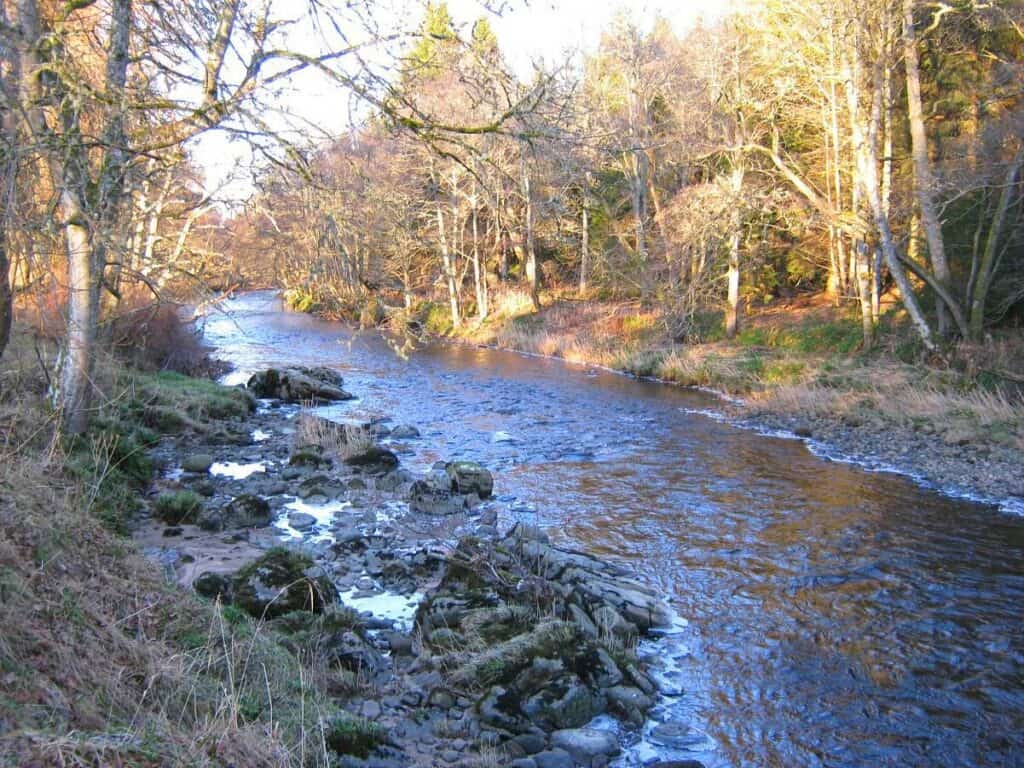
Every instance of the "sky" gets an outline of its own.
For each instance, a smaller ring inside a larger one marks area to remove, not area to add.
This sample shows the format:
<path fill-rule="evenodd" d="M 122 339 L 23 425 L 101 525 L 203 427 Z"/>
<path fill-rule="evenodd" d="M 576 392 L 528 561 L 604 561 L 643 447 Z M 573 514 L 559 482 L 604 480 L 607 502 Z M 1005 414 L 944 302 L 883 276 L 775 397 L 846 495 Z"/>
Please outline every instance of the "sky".
<path fill-rule="evenodd" d="M 728 0 L 623 0 L 619 3 L 594 0 L 499 0 L 504 7 L 500 13 L 492 13 L 480 0 L 446 0 L 456 24 L 468 31 L 473 21 L 485 15 L 489 18 L 507 61 L 522 78 L 529 74 L 535 61 L 560 62 L 568 54 L 595 50 L 603 31 L 619 11 L 625 10 L 644 28 L 648 28 L 657 15 L 668 19 L 677 33 L 682 34 L 700 19 L 712 20 L 726 10 Z M 352 99 L 337 86 L 310 72 L 296 79 L 278 100 L 292 116 L 287 120 L 274 116 L 264 116 L 281 126 L 288 122 L 293 130 L 317 140 L 340 134 L 351 124 L 355 109 Z M 224 132 L 207 132 L 191 146 L 193 157 L 205 174 L 207 190 L 229 206 L 248 197 L 253 192 L 249 169 L 252 165 L 253 152 L 244 142 L 230 139 Z M 422 15 L 423 4 L 416 0 L 399 0 L 387 6 L 383 20 L 387 24 L 389 14 L 393 14 L 395 27 L 415 26 Z M 320 38 L 309 25 L 303 25 L 293 36 L 292 45 L 314 51 L 321 46 Z"/>

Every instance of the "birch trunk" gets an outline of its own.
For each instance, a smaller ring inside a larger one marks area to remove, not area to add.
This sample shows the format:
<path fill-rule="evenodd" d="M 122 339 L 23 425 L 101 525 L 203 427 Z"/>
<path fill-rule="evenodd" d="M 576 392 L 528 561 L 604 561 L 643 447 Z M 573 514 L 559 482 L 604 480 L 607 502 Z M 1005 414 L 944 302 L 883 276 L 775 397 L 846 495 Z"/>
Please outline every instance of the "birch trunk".
<path fill-rule="evenodd" d="M 931 263 L 936 281 L 950 293 L 950 272 L 944 246 L 941 224 L 934 200 L 935 182 L 928 153 L 928 143 L 924 123 L 921 95 L 918 52 L 914 21 L 914 0 L 903 0 L 903 42 L 907 89 L 908 117 L 911 137 L 914 174 L 914 186 L 920 211 Z M 946 337 L 950 332 L 950 313 L 952 308 L 945 305 L 941 297 L 937 297 L 936 304 L 939 336 Z M 959 329 L 964 336 L 968 335 L 966 326 Z"/>

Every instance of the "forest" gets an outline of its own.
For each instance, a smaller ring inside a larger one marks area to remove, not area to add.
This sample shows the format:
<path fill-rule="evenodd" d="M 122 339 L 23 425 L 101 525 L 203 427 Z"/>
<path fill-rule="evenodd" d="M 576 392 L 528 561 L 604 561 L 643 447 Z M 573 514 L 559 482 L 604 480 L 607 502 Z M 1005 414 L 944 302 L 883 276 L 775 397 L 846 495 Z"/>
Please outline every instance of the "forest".
<path fill-rule="evenodd" d="M 679 33 L 663 18 L 644 28 L 622 11 L 602 34 L 598 48 L 514 74 L 486 15 L 458 24 L 443 3 L 430 4 L 401 43 L 383 32 L 370 7 L 319 8 L 318 24 L 337 36 L 313 51 L 289 49 L 291 21 L 268 4 L 192 3 L 177 8 L 113 2 L 26 2 L 3 4 L 4 210 L 0 339 L 7 340 L 14 306 L 63 346 L 52 396 L 71 432 L 83 430 L 92 361 L 122 315 L 212 290 L 278 285 L 294 308 L 404 329 L 462 333 L 494 318 L 582 300 L 637 305 L 664 350 L 737 335 L 749 313 L 780 299 L 824 294 L 842 318 L 856 317 L 859 349 L 871 349 L 881 327 L 904 326 L 925 354 L 948 360 L 952 347 L 978 347 L 1019 327 L 1022 296 L 1021 7 L 1013 2 L 752 2 Z M 361 105 L 351 126 L 331 140 L 307 141 L 274 128 L 269 97 L 312 68 Z M 264 160 L 248 200 L 228 206 L 209 188 L 190 154 L 195 138 L 214 129 L 251 143 Z"/>

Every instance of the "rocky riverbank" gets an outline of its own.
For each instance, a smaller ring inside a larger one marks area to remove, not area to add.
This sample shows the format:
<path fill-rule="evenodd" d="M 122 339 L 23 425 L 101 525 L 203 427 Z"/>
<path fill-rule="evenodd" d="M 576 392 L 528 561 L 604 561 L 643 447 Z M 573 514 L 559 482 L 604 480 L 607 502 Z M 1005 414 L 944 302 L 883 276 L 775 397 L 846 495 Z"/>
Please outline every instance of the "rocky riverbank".
<path fill-rule="evenodd" d="M 897 472 L 950 495 L 989 502 L 1008 512 L 1024 515 L 1024 478 L 1019 471 L 1024 455 L 1016 445 L 994 440 L 978 441 L 963 431 L 953 430 L 939 431 L 925 423 L 909 428 L 884 420 L 850 414 L 825 417 L 798 411 L 787 413 L 753 411 L 742 404 L 729 404 L 723 410 L 731 422 L 740 427 L 775 433 L 788 433 L 809 443 L 816 452 L 833 459 L 852 462 L 870 469 Z"/>
<path fill-rule="evenodd" d="M 148 555 L 158 560 L 175 580 L 250 616 L 316 657 L 316 667 L 350 719 L 325 731 L 325 740 L 344 765 L 507 765 L 519 768 L 565 768 L 609 765 L 637 732 L 661 692 L 635 651 L 640 638 L 672 624 L 672 613 L 656 594 L 613 564 L 551 545 L 543 531 L 519 523 L 502 531 L 490 472 L 473 462 L 441 463 L 418 475 L 401 466 L 418 434 L 415 426 L 376 421 L 325 422 L 290 400 L 347 400 L 340 376 L 323 369 L 264 372 L 249 383 L 255 393 L 251 417 L 210 431 L 166 438 L 152 451 L 163 471 L 134 535 Z"/>

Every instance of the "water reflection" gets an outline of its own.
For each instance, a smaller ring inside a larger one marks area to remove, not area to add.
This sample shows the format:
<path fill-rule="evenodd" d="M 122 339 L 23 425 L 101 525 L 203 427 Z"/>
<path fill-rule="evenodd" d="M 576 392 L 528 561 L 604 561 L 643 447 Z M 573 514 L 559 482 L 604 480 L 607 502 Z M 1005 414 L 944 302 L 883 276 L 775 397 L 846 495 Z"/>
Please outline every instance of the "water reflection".
<path fill-rule="evenodd" d="M 414 465 L 463 456 L 483 461 L 498 473 L 498 492 L 514 507 L 596 552 L 626 561 L 643 579 L 662 588 L 690 624 L 672 654 L 687 691 L 671 714 L 708 731 L 717 748 L 697 755 L 712 765 L 758 766 L 969 765 L 1024 765 L 1024 636 L 1019 623 L 1024 595 L 1024 520 L 922 490 L 901 477 L 869 473 L 814 457 L 798 442 L 758 436 L 691 412 L 715 406 L 707 396 L 544 360 L 471 348 L 432 348 L 401 361 L 373 334 L 357 335 L 307 316 L 282 313 L 273 296 L 258 293 L 233 302 L 231 316 L 211 316 L 206 333 L 226 357 L 249 371 L 268 364 L 330 365 L 339 368 L 362 401 L 341 410 L 370 409 L 421 428 Z M 497 432 L 516 438 L 493 440 Z"/>

